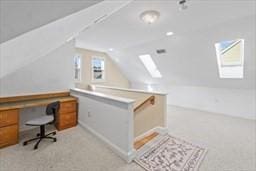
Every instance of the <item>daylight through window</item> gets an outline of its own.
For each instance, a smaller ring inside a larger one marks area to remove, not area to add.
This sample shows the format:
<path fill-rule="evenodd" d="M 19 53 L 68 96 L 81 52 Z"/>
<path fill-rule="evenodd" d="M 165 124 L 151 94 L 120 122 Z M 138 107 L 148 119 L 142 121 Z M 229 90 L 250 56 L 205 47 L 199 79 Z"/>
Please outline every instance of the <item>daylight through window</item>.
<path fill-rule="evenodd" d="M 98 57 L 94 57 L 92 60 L 92 75 L 93 81 L 104 81 L 105 77 L 105 62 L 103 58 Z"/>
<path fill-rule="evenodd" d="M 76 55 L 74 58 L 75 72 L 74 76 L 75 80 L 80 81 L 81 79 L 81 56 L 80 55 Z"/>
<path fill-rule="evenodd" d="M 242 39 L 236 39 L 238 40 L 224 41 L 220 42 L 215 44 L 217 58 L 219 73 L 220 78 L 243 78 L 244 57 L 244 40 Z"/>

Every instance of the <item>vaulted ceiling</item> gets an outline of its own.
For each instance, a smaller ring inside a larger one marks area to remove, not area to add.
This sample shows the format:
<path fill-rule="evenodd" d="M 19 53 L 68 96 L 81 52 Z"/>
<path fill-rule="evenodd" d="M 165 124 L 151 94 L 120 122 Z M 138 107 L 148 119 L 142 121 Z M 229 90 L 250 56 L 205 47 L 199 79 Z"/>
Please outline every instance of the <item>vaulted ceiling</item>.
<path fill-rule="evenodd" d="M 188 1 L 188 9 L 180 11 L 176 1 L 142 1 L 138 0 L 132 2 L 102 22 L 87 30 L 80 34 L 77 39 L 77 46 L 107 52 L 115 60 L 118 65 L 132 82 L 138 82 L 150 84 L 185 85 L 215 87 L 238 88 L 255 88 L 256 69 L 255 44 L 256 7 L 255 1 L 235 1 L 231 0 L 219 1 Z M 245 70 L 244 79 L 220 79 L 218 75 L 218 69 L 214 44 L 219 41 L 236 39 L 238 38 L 245 39 Z M 164 77 L 157 79 L 153 79 L 149 74 L 139 59 L 138 56 L 144 54 L 150 54 Z M 142 22 L 139 15 L 146 10 L 156 10 L 160 12 L 160 18 L 155 24 L 149 25 Z M 156 53 L 156 49 L 162 49 L 166 49 L 167 53 L 160 55 Z M 169 31 L 174 32 L 174 35 L 168 37 L 164 34 Z M 108 51 L 109 48 L 114 48 L 112 52 Z"/>
<path fill-rule="evenodd" d="M 2 3 L 7 1 L 1 1 L 0 17 L 1 21 L 0 67 L 0 78 L 5 77 L 15 71 L 31 62 L 40 58 L 53 51 L 65 43 L 68 38 L 72 37 L 76 37 L 76 45 L 79 47 L 107 52 L 125 74 L 132 83 L 140 83 L 166 85 L 181 85 L 214 87 L 255 89 L 256 85 L 256 30 L 256 1 L 252 0 L 240 1 L 242 0 L 230 0 L 220 1 L 210 0 L 204 1 L 188 0 L 188 9 L 180 11 L 176 0 L 159 0 L 155 1 L 147 0 L 129 0 L 117 1 L 107 0 L 97 3 L 101 0 L 83 1 L 54 1 L 54 3 L 40 0 L 41 5 L 33 5 L 35 1 L 31 2 L 27 5 L 18 5 L 20 1 L 8 1 L 14 3 Z M 218 70 L 214 44 L 219 41 L 236 39 L 238 38 L 245 39 L 245 71 L 243 79 L 220 79 L 218 75 Z M 156 79 L 151 77 L 137 56 L 150 53 L 163 77 Z M 154 24 L 150 25 L 143 23 L 140 18 L 140 14 L 147 10 L 156 10 L 160 12 L 160 18 Z M 160 55 L 156 53 L 156 49 L 166 49 L 167 53 Z M 169 31 L 174 32 L 174 35 L 168 37 L 164 34 Z M 113 51 L 107 51 L 111 47 Z M 26 11 L 23 15 L 22 11 Z"/>
<path fill-rule="evenodd" d="M 0 43 L 7 41 L 13 38 L 32 30 L 64 17 L 81 10 L 90 7 L 104 0 L 91 0 L 87 1 L 81 0 L 70 1 L 60 0 L 51 1 L 33 0 L 34 1 L 28 0 L 1 0 L 0 3 Z"/>
<path fill-rule="evenodd" d="M 27 32 L 0 44 L 0 79 L 18 71 L 20 69 L 29 65 L 33 62 L 53 52 L 64 45 L 68 43 L 67 40 L 82 31 L 88 27 L 91 27 L 97 23 L 94 21 L 104 16 L 109 16 L 127 4 L 130 1 L 116 1 L 106 0 L 101 2 L 77 12 L 44 25 L 40 27 Z M 47 19 L 47 11 L 44 11 L 46 17 Z M 33 11 L 33 6 L 30 6 L 31 11 Z M 21 1 L 24 2 L 32 2 L 30 1 Z M 59 8 L 61 8 L 61 4 L 59 4 Z M 64 2 L 70 2 L 69 0 Z M 43 0 L 39 1 L 42 2 Z"/>

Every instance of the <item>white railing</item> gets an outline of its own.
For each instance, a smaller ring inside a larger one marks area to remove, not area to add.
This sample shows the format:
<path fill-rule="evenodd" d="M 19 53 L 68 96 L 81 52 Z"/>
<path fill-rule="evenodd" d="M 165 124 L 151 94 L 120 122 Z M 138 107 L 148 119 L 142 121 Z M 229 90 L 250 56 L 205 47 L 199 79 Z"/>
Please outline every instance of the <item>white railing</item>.
<path fill-rule="evenodd" d="M 116 87 L 112 87 L 99 85 L 94 85 L 95 87 L 95 92 L 98 92 L 110 95 L 134 99 L 135 101 L 133 106 L 135 110 L 149 98 L 154 95 L 154 105 L 150 105 L 146 107 L 143 105 L 144 106 L 143 110 L 137 110 L 134 114 L 134 139 L 136 140 L 142 137 L 146 134 L 151 131 L 156 131 L 166 132 L 167 130 L 167 94 L 162 92 L 157 92 L 141 90 L 133 89 L 128 89 Z"/>

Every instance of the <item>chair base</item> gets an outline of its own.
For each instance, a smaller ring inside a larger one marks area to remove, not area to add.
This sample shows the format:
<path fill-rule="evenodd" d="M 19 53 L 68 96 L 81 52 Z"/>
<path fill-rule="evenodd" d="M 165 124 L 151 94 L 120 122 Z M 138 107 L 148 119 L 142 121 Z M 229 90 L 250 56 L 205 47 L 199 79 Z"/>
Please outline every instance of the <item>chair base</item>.
<path fill-rule="evenodd" d="M 23 142 L 23 144 L 24 146 L 28 144 L 28 143 L 33 141 L 38 140 L 36 144 L 34 145 L 34 149 L 37 149 L 39 144 L 41 141 L 41 140 L 46 139 L 52 139 L 54 143 L 55 142 L 57 141 L 57 138 L 50 136 L 51 135 L 56 135 L 56 131 L 50 132 L 52 133 L 45 134 L 45 125 L 41 125 L 43 126 L 40 126 L 40 133 L 38 133 L 36 138 L 33 138 Z"/>

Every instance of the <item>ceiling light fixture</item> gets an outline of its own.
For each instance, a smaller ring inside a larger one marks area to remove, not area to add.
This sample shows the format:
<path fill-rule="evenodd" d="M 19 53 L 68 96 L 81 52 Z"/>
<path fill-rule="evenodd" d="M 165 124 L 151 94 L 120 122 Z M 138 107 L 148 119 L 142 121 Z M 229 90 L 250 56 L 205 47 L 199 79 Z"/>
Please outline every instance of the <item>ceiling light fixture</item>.
<path fill-rule="evenodd" d="M 140 17 L 145 23 L 150 24 L 154 23 L 159 17 L 160 15 L 161 14 L 157 11 L 153 10 L 149 10 L 147 11 L 143 11 L 145 12 L 141 13 Z"/>
<path fill-rule="evenodd" d="M 108 50 L 112 52 L 113 50 L 113 48 L 109 48 Z"/>
<path fill-rule="evenodd" d="M 170 36 L 174 34 L 173 32 L 168 32 L 167 31 L 166 36 Z"/>

